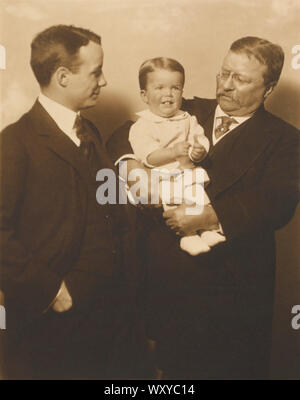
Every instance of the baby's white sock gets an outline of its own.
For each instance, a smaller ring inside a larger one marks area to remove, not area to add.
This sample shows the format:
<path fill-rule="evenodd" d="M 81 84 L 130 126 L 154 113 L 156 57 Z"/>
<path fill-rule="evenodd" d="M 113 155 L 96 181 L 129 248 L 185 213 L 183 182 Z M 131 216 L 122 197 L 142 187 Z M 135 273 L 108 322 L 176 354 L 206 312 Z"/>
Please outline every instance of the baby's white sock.
<path fill-rule="evenodd" d="M 210 251 L 210 247 L 203 241 L 199 235 L 195 235 L 191 236 L 188 236 L 181 238 L 180 245 L 181 249 L 187 252 L 191 255 L 195 256 L 201 253 L 205 253 Z"/>
<path fill-rule="evenodd" d="M 226 240 L 225 236 L 217 232 L 213 231 L 205 231 L 200 235 L 203 242 L 204 242 L 210 247 L 212 247 L 219 243 L 226 241 Z"/>

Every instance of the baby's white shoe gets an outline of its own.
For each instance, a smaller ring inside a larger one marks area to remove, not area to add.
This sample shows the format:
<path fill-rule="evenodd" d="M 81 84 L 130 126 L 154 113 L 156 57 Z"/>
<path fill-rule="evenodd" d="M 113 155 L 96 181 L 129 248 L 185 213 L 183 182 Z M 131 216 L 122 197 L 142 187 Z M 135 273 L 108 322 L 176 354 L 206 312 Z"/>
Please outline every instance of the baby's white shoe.
<path fill-rule="evenodd" d="M 188 236 L 181 238 L 180 245 L 181 249 L 189 253 L 190 255 L 195 256 L 201 253 L 205 253 L 210 251 L 210 247 L 203 241 L 199 235 L 195 235 L 191 236 Z"/>
<path fill-rule="evenodd" d="M 202 241 L 206 243 L 209 247 L 212 247 L 222 242 L 226 241 L 226 240 L 225 236 L 217 232 L 213 231 L 206 231 L 202 233 L 201 236 Z"/>

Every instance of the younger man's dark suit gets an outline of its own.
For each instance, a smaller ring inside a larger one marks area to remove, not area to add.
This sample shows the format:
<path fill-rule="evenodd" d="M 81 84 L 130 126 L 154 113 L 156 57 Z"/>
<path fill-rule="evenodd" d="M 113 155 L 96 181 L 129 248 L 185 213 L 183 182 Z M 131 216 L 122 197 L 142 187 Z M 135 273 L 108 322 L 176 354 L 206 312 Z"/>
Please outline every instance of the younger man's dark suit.
<path fill-rule="evenodd" d="M 124 311 L 123 328 L 128 331 L 135 316 L 134 305 L 138 272 L 135 268 L 135 242 L 125 206 L 96 204 L 96 189 L 102 182 L 96 182 L 96 171 L 102 168 L 114 168 L 104 149 L 98 130 L 87 120 L 83 121 L 93 140 L 97 155 L 95 164 L 91 166 L 75 144 L 60 129 L 40 104 L 36 102 L 32 109 L 15 123 L 7 127 L 1 134 L 1 202 L 0 209 L 1 259 L 1 288 L 4 292 L 7 312 L 7 334 L 12 345 L 8 357 L 12 360 L 14 352 L 18 359 L 16 365 L 21 363 L 22 358 L 20 353 L 24 353 L 25 370 L 31 364 L 39 370 L 28 373 L 43 377 L 104 377 L 117 339 L 121 344 L 122 326 L 119 321 Z M 73 299 L 73 307 L 68 311 L 60 314 L 53 311 L 50 306 L 64 280 Z"/>
<path fill-rule="evenodd" d="M 146 286 L 146 303 L 150 335 L 157 339 L 162 368 L 170 378 L 245 379 L 266 378 L 271 340 L 272 316 L 274 301 L 275 255 L 274 231 L 287 223 L 292 217 L 299 199 L 299 132 L 293 127 L 268 112 L 261 106 L 252 117 L 230 132 L 213 147 L 212 142 L 212 131 L 217 101 L 195 98 L 183 102 L 183 108 L 197 117 L 211 143 L 209 154 L 202 163 L 212 180 L 206 189 L 226 236 L 227 241 L 196 257 L 191 256 L 180 249 L 178 238 L 165 225 L 161 218 L 161 223 L 148 222 L 144 226 L 145 241 L 143 255 L 148 267 Z M 107 146 L 113 160 L 132 151 L 128 143 L 128 123 L 113 135 Z"/>

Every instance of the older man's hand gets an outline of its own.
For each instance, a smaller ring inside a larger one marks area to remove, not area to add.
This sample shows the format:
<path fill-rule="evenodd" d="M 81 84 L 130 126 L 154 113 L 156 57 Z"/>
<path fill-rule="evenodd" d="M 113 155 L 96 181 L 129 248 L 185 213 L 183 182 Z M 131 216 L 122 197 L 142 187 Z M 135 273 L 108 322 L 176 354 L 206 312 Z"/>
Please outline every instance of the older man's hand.
<path fill-rule="evenodd" d="M 185 235 L 190 235 L 194 234 L 199 230 L 214 230 L 219 228 L 219 223 L 218 218 L 212 206 L 208 205 L 204 206 L 203 212 L 199 215 L 188 215 L 185 208 L 189 207 L 185 205 L 181 205 L 173 209 L 164 212 L 163 216 L 166 220 L 166 224 L 173 230 L 178 234 Z"/>

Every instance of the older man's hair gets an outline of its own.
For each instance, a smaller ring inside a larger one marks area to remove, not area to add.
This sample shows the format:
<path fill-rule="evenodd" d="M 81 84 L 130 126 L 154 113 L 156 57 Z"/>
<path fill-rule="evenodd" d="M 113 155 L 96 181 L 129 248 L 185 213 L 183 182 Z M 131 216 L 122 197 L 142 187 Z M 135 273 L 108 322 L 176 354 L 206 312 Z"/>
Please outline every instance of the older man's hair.
<path fill-rule="evenodd" d="M 101 45 L 101 37 L 98 35 L 86 29 L 73 26 L 61 25 L 55 25 L 39 33 L 34 39 L 31 44 L 31 59 L 30 63 L 35 76 L 39 84 L 43 87 L 45 87 L 49 85 L 53 73 L 61 66 L 68 68 L 72 72 L 76 72 L 79 66 L 78 58 L 78 54 L 80 47 L 85 46 L 91 41 Z"/>
<path fill-rule="evenodd" d="M 139 70 L 139 84 L 141 90 L 145 90 L 147 85 L 147 77 L 148 73 L 154 72 L 156 70 L 161 69 L 180 72 L 182 74 L 183 82 L 183 86 L 185 79 L 185 72 L 183 66 L 177 61 L 173 59 L 164 57 L 157 57 L 152 59 L 146 60 L 141 66 Z"/>
<path fill-rule="evenodd" d="M 230 48 L 230 50 L 236 53 L 244 53 L 248 55 L 248 57 L 254 56 L 259 62 L 268 68 L 264 74 L 264 81 L 266 86 L 272 83 L 277 83 L 280 77 L 284 61 L 284 53 L 282 48 L 278 45 L 270 42 L 270 41 L 256 37 L 248 36 L 249 37 L 244 37 L 233 42 Z"/>

